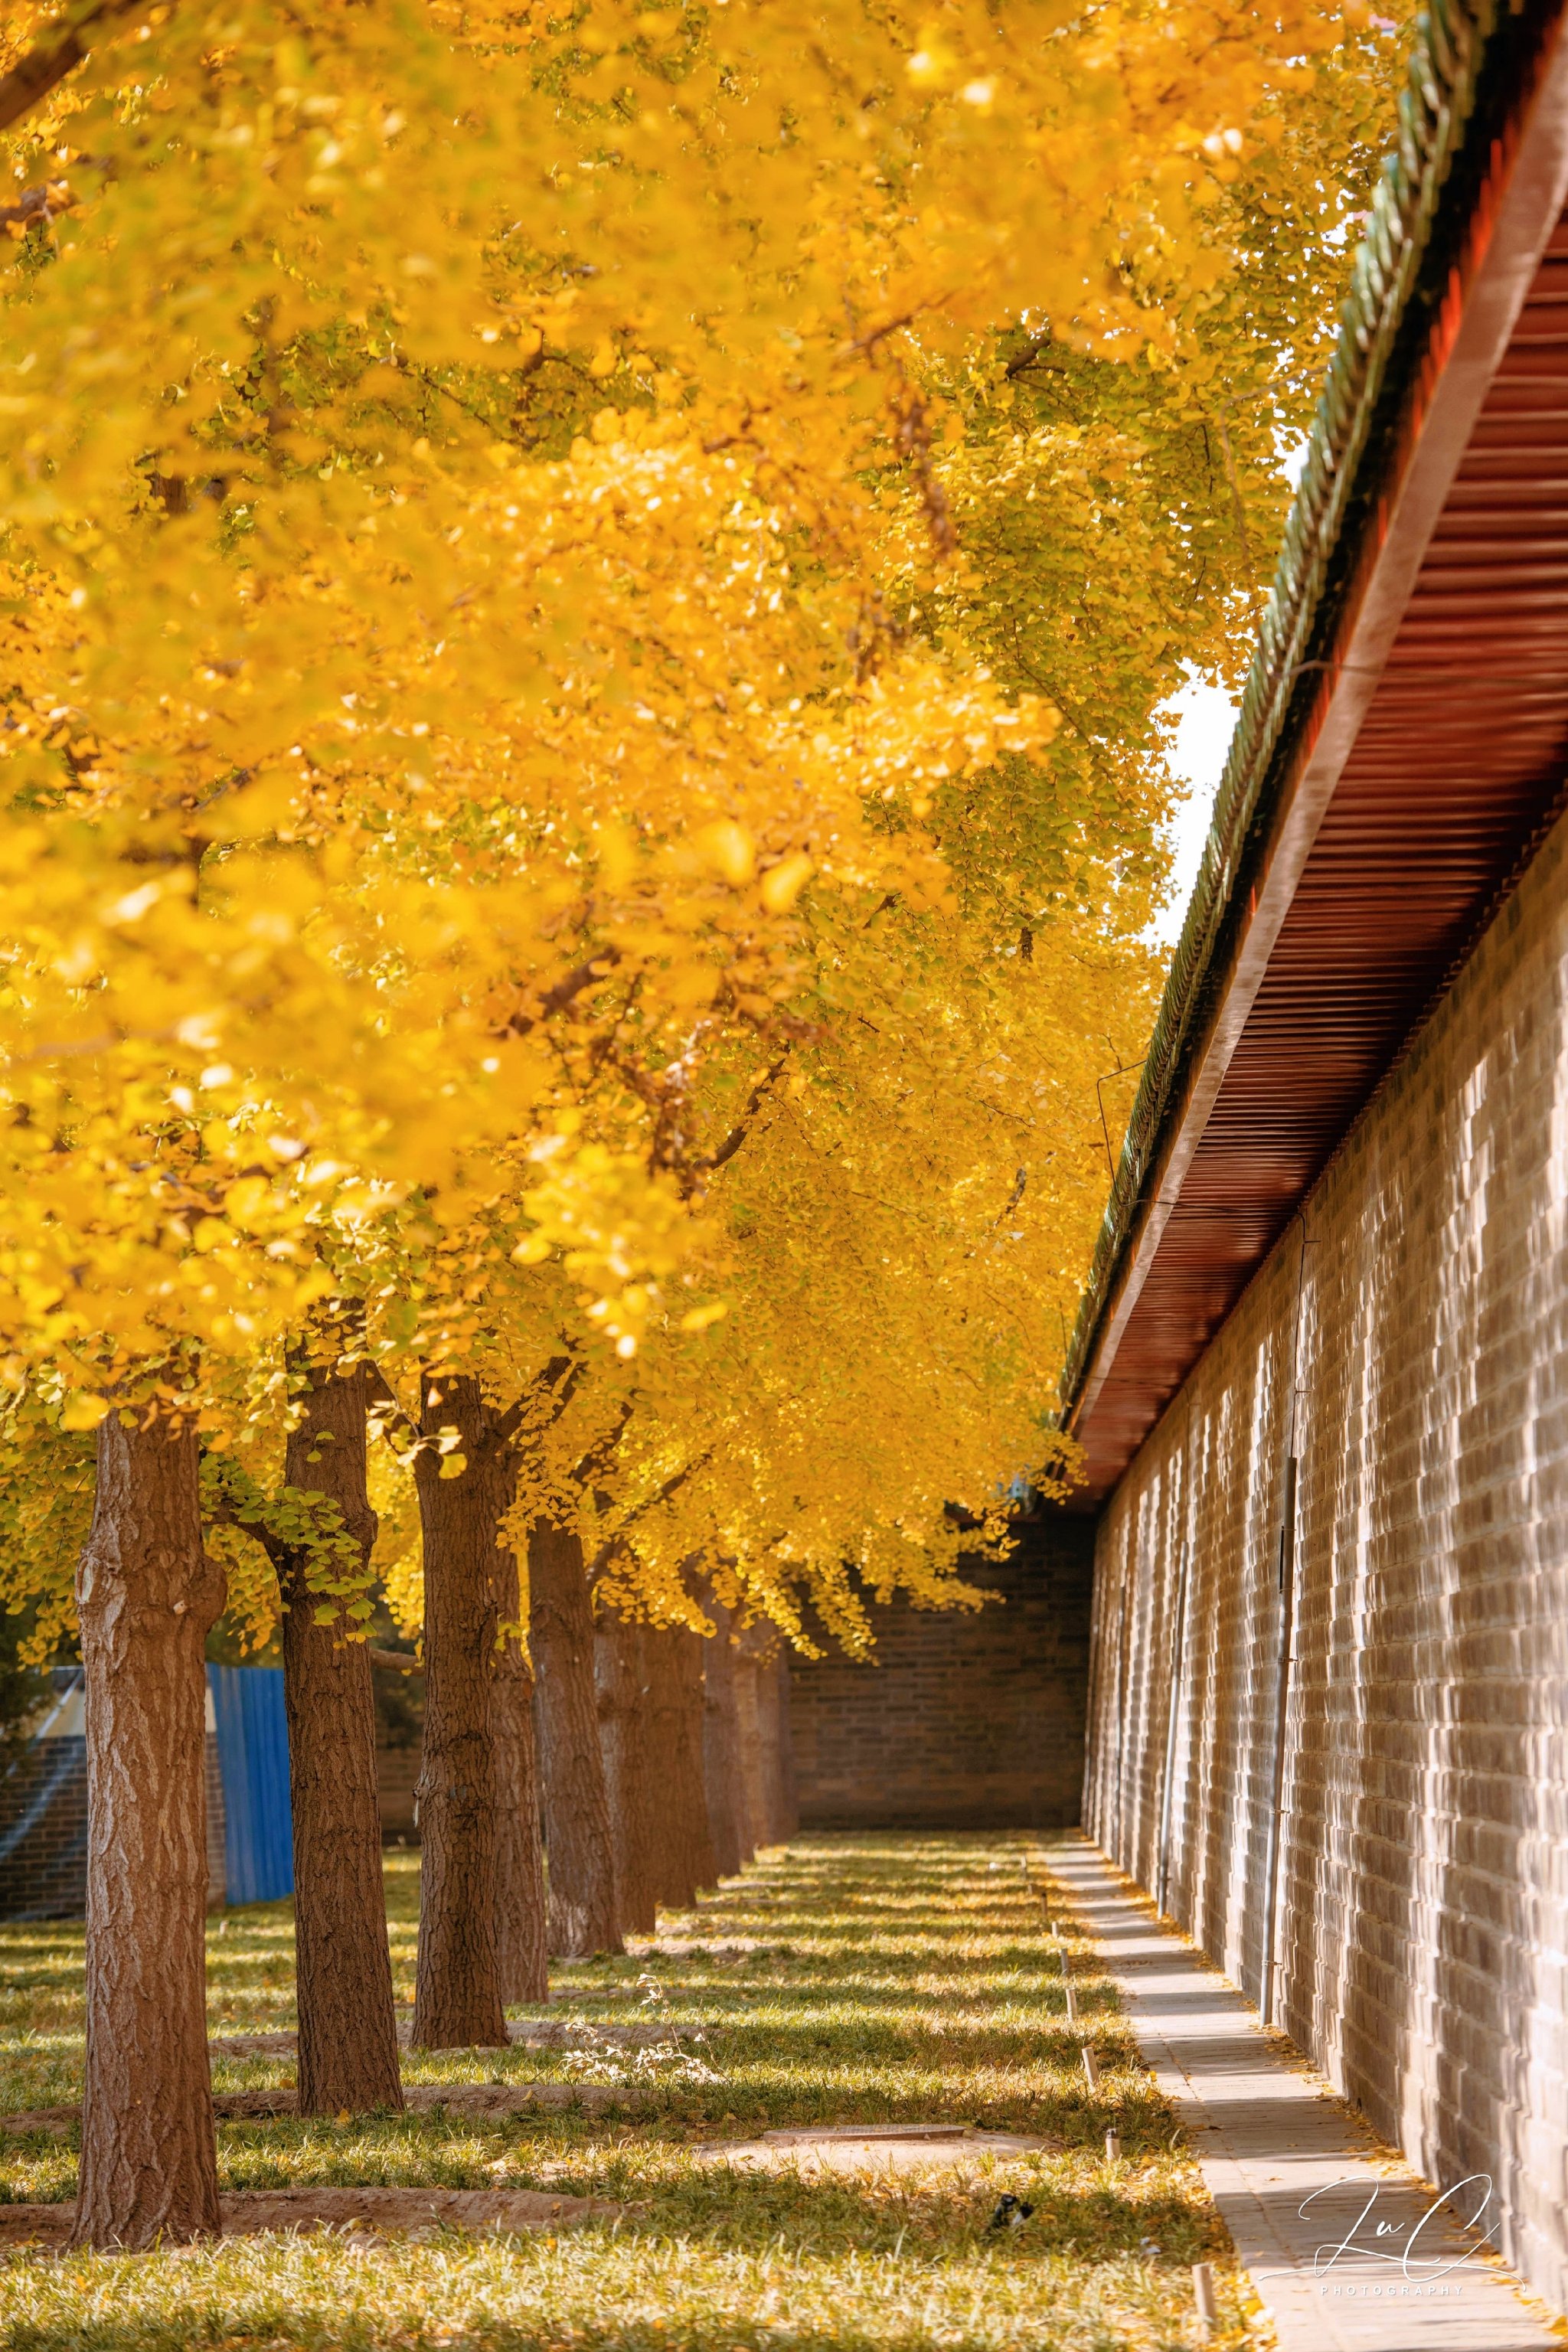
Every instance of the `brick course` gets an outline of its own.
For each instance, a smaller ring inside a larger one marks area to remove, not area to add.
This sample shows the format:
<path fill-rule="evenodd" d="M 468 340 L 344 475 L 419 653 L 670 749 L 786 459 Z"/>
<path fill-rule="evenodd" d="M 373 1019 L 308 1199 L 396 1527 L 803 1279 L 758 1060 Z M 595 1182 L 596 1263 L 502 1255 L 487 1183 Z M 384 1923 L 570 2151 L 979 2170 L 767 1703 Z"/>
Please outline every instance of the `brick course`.
<path fill-rule="evenodd" d="M 87 1768 L 85 1738 L 65 1738 L 36 1742 L 17 1757 L 0 1790 L 0 1829 L 7 1850 L 0 1860 L 0 1919 L 41 1920 L 81 1916 L 85 1908 L 87 1835 Z"/>
<path fill-rule="evenodd" d="M 0 1920 L 43 1920 L 78 1918 L 85 1916 L 88 1826 L 88 1773 L 86 1737 L 79 1735 L 36 1739 L 19 1757 L 0 1788 L 0 1836 L 7 1849 L 0 1858 Z M 205 1743 L 207 1902 L 210 1909 L 225 1902 L 224 1806 L 216 1739 L 209 1731 Z"/>
<path fill-rule="evenodd" d="M 1330 1166 L 1105 1506 L 1098 1550 L 1085 1824 L 1131 1874 L 1158 1892 L 1164 1860 L 1170 1912 L 1254 1999 L 1261 1996 L 1281 1627 L 1280 1537 L 1295 1389 L 1295 1630 L 1284 1724 L 1276 1980 L 1278 2021 L 1429 2179 L 1450 2185 L 1478 2168 L 1495 2179 L 1506 2255 L 1557 2307 L 1568 2306 L 1568 819 L 1558 827 Z M 1175 1640 L 1184 1558 L 1187 1587 L 1184 1639 Z"/>
<path fill-rule="evenodd" d="M 877 1637 L 876 1664 L 857 1665 L 834 1653 L 816 1662 L 791 1659 L 791 1721 L 804 1827 L 925 1829 L 1069 1826 L 1078 1821 L 1080 1792 L 1093 1529 L 1086 1519 L 1056 1514 L 1020 1525 L 1020 1548 L 1004 1566 L 976 1568 L 973 1580 L 1005 1596 L 977 1614 L 917 1611 L 902 1601 L 870 1609 Z"/>

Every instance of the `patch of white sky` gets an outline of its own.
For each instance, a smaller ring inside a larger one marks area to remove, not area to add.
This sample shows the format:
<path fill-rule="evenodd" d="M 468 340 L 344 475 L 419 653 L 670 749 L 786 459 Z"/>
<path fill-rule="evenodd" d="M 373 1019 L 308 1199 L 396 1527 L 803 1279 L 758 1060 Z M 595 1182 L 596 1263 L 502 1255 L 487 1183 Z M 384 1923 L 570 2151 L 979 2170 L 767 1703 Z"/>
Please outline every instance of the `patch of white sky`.
<path fill-rule="evenodd" d="M 1170 763 L 1173 772 L 1186 790 L 1163 831 L 1173 857 L 1169 902 L 1149 928 L 1149 940 L 1168 950 L 1173 948 L 1180 935 L 1211 824 L 1215 802 L 1235 732 L 1238 706 L 1222 687 L 1192 670 L 1186 682 L 1163 708 L 1176 722 Z M 1299 481 L 1308 446 L 1304 435 L 1280 448 L 1281 470 L 1293 486 Z"/>
<path fill-rule="evenodd" d="M 1225 688 L 1194 674 L 1164 708 L 1177 724 L 1170 761 L 1173 772 L 1187 789 L 1163 831 L 1173 856 L 1169 900 L 1150 927 L 1149 938 L 1165 948 L 1173 948 L 1178 939 L 1199 868 L 1218 787 L 1235 729 L 1237 709 Z"/>

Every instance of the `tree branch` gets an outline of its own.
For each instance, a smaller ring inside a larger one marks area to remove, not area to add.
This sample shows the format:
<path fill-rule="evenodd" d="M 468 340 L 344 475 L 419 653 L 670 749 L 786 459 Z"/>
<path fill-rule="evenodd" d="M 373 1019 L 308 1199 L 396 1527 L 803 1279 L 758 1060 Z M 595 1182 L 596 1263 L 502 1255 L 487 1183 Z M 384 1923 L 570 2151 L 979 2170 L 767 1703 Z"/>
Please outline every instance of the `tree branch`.
<path fill-rule="evenodd" d="M 1048 326 L 1028 339 L 1025 345 L 1006 362 L 1004 373 L 1005 380 L 1015 379 L 1034 364 L 1051 341 L 1051 330 Z M 1050 372 L 1061 373 L 1067 371 L 1054 367 Z"/>
<path fill-rule="evenodd" d="M 583 1369 L 582 1359 L 567 1355 L 549 1358 L 536 1385 L 553 1392 L 553 1408 L 542 1428 L 551 1428 L 566 1411 L 574 1394 Z"/>
<path fill-rule="evenodd" d="M 701 1171 L 712 1171 L 727 1163 L 740 1150 L 763 1101 L 785 1066 L 792 1049 L 793 1041 L 784 1050 L 754 1087 L 741 1118 L 717 1150 L 693 1164 Z"/>
<path fill-rule="evenodd" d="M 582 1359 L 564 1354 L 549 1359 L 536 1380 L 491 1425 L 492 1433 L 502 1443 L 510 1443 L 528 1418 L 530 1408 L 543 1391 L 551 1398 L 551 1410 L 542 1421 L 527 1429 L 527 1438 L 536 1445 L 562 1417 L 573 1400 L 583 1369 Z"/>
<path fill-rule="evenodd" d="M 365 1372 L 367 1391 L 379 1405 L 390 1406 L 391 1413 L 367 1417 L 373 1420 L 377 1433 L 384 1433 L 394 1428 L 398 1429 L 412 1447 L 419 1448 L 423 1442 L 420 1432 L 399 1402 L 378 1365 L 373 1361 L 366 1361 Z"/>
<path fill-rule="evenodd" d="M 582 1369 L 581 1359 L 564 1355 L 549 1359 L 531 1393 L 543 1387 L 554 1394 L 553 1408 L 539 1433 L 558 1421 L 572 1401 Z M 490 1433 L 499 1443 L 510 1443 L 521 1428 L 531 1402 L 531 1392 L 526 1391 L 491 1420 Z"/>
<path fill-rule="evenodd" d="M 16 204 L 0 206 L 0 226 L 20 236 L 36 223 L 47 226 L 58 215 L 73 207 L 75 200 L 67 182 L 58 180 L 25 188 Z"/>
<path fill-rule="evenodd" d="M 993 1230 L 1001 1224 L 1005 1219 L 1016 1211 L 1023 1197 L 1027 1179 L 1027 1169 L 1021 1167 L 1017 1171 L 1014 1184 L 1007 1201 L 994 1221 Z"/>
<path fill-rule="evenodd" d="M 590 1566 L 589 1575 L 596 1578 L 622 1540 L 626 1529 L 647 1512 L 671 1498 L 686 1482 L 711 1458 L 713 1449 L 710 1448 L 672 1475 L 656 1492 L 633 1507 L 622 1521 L 620 1527 L 603 1547 Z"/>
<path fill-rule="evenodd" d="M 620 950 L 612 945 L 599 950 L 540 994 L 537 1012 L 531 1014 L 515 1013 L 505 1025 L 512 1034 L 526 1034 L 535 1026 L 568 1008 L 581 992 L 601 980 L 620 960 Z"/>
<path fill-rule="evenodd" d="M 275 1569 L 281 1572 L 289 1562 L 290 1548 L 262 1523 L 243 1518 L 229 1505 L 226 1504 L 205 1511 L 205 1515 L 211 1524 L 229 1528 L 248 1536 L 262 1547 Z"/>
<path fill-rule="evenodd" d="M 631 1400 L 622 1399 L 617 1419 L 612 1429 L 602 1435 L 585 1453 L 574 1468 L 573 1475 L 574 1483 L 584 1486 L 605 1465 L 616 1450 L 632 1414 L 633 1405 Z"/>
<path fill-rule="evenodd" d="M 0 80 L 0 131 L 23 119 L 89 56 L 93 36 L 124 18 L 149 14 L 151 0 L 79 0 L 79 4 L 47 31 Z"/>

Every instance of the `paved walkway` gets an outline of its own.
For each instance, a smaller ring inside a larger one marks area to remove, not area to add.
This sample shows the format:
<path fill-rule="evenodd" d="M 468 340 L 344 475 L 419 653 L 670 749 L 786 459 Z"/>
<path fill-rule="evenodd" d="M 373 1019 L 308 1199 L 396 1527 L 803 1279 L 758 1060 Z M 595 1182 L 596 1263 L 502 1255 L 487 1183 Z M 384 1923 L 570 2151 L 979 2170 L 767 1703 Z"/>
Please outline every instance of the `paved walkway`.
<path fill-rule="evenodd" d="M 1320 2079 L 1273 2056 L 1250 2008 L 1185 1940 L 1158 1925 L 1095 1845 L 1076 1836 L 1046 1847 L 1047 1865 L 1102 1950 L 1148 2062 L 1180 2117 L 1210 2192 L 1276 2327 L 1281 2352 L 1563 2352 L 1562 2340 L 1532 2319 L 1498 2265 L 1477 2259 L 1473 2242 L 1411 2174 L 1395 2174 L 1361 2154 L 1345 2112 Z"/>

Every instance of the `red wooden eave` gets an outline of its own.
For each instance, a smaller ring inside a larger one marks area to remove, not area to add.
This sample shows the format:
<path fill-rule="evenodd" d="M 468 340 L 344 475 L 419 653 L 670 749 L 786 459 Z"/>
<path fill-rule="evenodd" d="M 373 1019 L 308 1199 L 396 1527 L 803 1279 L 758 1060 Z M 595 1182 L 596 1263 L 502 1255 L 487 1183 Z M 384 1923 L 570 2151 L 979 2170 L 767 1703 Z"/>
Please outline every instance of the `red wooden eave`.
<path fill-rule="evenodd" d="M 1568 47 L 1559 32 L 1512 143 L 1497 151 L 1468 271 L 1434 320 L 1425 372 L 1412 398 L 1406 445 L 1363 562 L 1294 775 L 1279 800 L 1260 881 L 1154 1171 L 1068 1424 L 1088 1450 L 1091 1500 L 1113 1486 L 1388 1069 L 1560 798 L 1568 764 Z"/>

